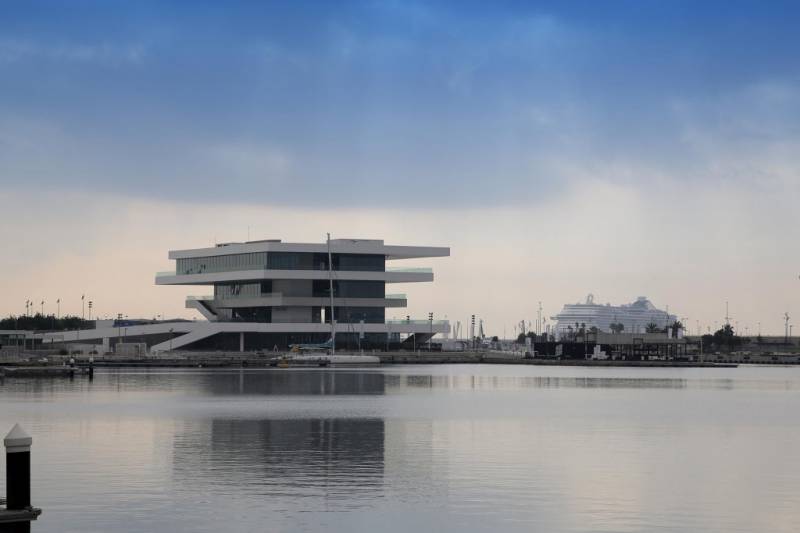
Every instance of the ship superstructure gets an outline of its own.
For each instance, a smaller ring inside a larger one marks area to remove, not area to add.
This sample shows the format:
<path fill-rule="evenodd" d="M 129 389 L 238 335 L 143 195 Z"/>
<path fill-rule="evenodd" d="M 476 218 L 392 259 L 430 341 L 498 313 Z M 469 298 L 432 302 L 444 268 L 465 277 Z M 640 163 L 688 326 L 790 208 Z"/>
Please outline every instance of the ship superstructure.
<path fill-rule="evenodd" d="M 633 303 L 614 306 L 609 303 L 601 304 L 595 303 L 593 294 L 589 294 L 584 303 L 566 304 L 560 313 L 550 318 L 556 322 L 554 327 L 557 336 L 562 337 L 577 329 L 584 328 L 588 330 L 594 327 L 603 332 L 612 332 L 614 324 L 621 324 L 625 333 L 645 333 L 649 324 L 654 324 L 660 328 L 665 328 L 676 321 L 677 317 L 657 308 L 644 296 L 640 296 Z"/>

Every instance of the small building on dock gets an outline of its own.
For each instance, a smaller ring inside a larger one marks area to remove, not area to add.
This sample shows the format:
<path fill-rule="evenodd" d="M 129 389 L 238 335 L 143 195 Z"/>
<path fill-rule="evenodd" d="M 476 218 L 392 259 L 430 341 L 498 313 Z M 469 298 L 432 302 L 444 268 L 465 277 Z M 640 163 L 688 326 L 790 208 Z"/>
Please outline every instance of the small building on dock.
<path fill-rule="evenodd" d="M 608 358 L 618 360 L 687 360 L 696 348 L 693 344 L 689 343 L 686 338 L 674 338 L 665 333 L 620 333 L 616 334 L 601 332 L 586 332 L 584 336 L 574 341 L 556 341 L 535 343 L 534 348 L 537 357 L 546 357 L 568 359 L 591 359 L 595 352 L 595 346 L 599 346 L 601 352 L 605 352 Z"/>

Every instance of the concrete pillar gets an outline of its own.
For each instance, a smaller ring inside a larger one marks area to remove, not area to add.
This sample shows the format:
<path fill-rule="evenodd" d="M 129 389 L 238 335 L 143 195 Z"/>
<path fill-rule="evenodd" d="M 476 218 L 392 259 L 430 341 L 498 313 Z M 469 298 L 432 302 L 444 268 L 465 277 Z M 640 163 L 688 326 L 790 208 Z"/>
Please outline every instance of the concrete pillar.
<path fill-rule="evenodd" d="M 244 352 L 244 345 L 245 347 L 244 340 L 244 332 L 240 332 L 239 337 L 239 350 L 240 352 Z"/>

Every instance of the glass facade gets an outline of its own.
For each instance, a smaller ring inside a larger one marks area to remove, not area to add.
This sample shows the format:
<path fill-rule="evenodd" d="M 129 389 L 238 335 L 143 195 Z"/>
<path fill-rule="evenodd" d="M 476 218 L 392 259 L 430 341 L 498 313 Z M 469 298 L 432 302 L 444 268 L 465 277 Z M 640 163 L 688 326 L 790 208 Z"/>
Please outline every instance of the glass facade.
<path fill-rule="evenodd" d="M 267 280 L 259 283 L 238 283 L 234 282 L 228 283 L 218 283 L 214 285 L 214 299 L 244 298 L 253 298 L 272 293 L 272 280 Z"/>
<path fill-rule="evenodd" d="M 269 307 L 249 307 L 245 308 L 235 308 L 231 309 L 231 321 L 258 322 L 263 322 L 268 323 L 272 322 L 272 309 Z"/>
<path fill-rule="evenodd" d="M 254 252 L 176 260 L 176 271 L 178 275 L 250 270 L 328 270 L 328 255 L 323 253 L 279 252 Z M 386 310 L 382 307 L 350 307 L 346 299 L 372 298 L 385 299 L 385 282 L 361 280 L 333 280 L 334 298 L 342 298 L 344 305 L 335 308 L 336 320 L 341 323 L 357 324 L 362 320 L 369 324 L 384 323 Z M 284 308 L 263 307 L 226 307 L 218 309 L 219 320 L 226 321 L 264 322 L 271 323 L 278 322 L 319 323 L 323 321 L 323 306 L 306 307 L 304 317 L 297 313 L 287 316 Z M 256 298 L 277 292 L 283 293 L 287 282 L 279 280 L 220 282 L 214 284 L 214 300 L 221 300 L 245 298 Z M 341 271 L 375 271 L 380 272 L 385 270 L 385 256 L 365 254 L 332 254 L 333 269 Z M 296 283 L 307 283 L 311 290 L 306 289 L 296 296 L 330 297 L 329 280 L 297 280 Z M 331 315 L 325 312 L 328 321 Z"/>
<path fill-rule="evenodd" d="M 381 281 L 345 280 L 346 281 L 335 280 L 333 283 L 334 293 L 334 297 L 347 298 L 385 298 L 385 283 Z M 313 296 L 318 297 L 330 297 L 330 286 L 328 280 L 314 280 L 313 285 Z"/>
<path fill-rule="evenodd" d="M 325 343 L 330 337 L 330 332 L 323 333 L 245 333 L 245 350 L 259 350 L 270 351 L 275 349 L 282 350 L 288 349 L 291 344 L 312 343 Z M 366 350 L 391 348 L 396 350 L 400 348 L 399 340 L 393 340 L 387 344 L 387 335 L 380 333 L 365 333 L 363 340 L 357 332 L 338 332 L 336 336 L 336 350 L 355 350 L 360 347 Z M 239 350 L 240 337 L 238 333 L 220 333 L 200 340 L 190 345 L 191 350 L 221 350 L 234 352 Z M 337 383 L 342 379 L 348 379 L 348 374 L 343 374 L 336 377 Z M 370 374 L 359 374 L 359 380 L 369 378 Z M 295 382 L 293 386 L 295 391 L 297 386 Z"/>
<path fill-rule="evenodd" d="M 381 255 L 355 254 L 333 254 L 333 269 L 343 271 L 385 271 L 385 257 Z"/>
<path fill-rule="evenodd" d="M 338 324 L 358 324 L 363 319 L 365 323 L 372 324 L 380 324 L 384 323 L 385 317 L 385 309 L 373 307 L 335 307 L 335 319 Z M 312 323 L 321 323 L 323 320 L 323 307 L 314 307 L 312 310 Z M 330 307 L 325 306 L 324 323 L 330 323 Z"/>
<path fill-rule="evenodd" d="M 176 274 L 181 275 L 220 272 L 246 270 L 256 270 L 266 268 L 267 262 L 267 252 L 257 252 L 253 253 L 235 254 L 195 258 L 176 259 Z"/>
<path fill-rule="evenodd" d="M 357 324 L 363 319 L 365 323 L 374 324 L 380 324 L 384 323 L 385 317 L 385 309 L 380 307 L 342 307 L 338 306 L 334 308 L 336 322 L 340 324 Z M 316 307 L 312 309 L 312 321 L 317 322 L 322 322 L 322 307 Z M 330 318 L 329 307 L 325 306 L 325 322 L 329 324 Z"/>
<path fill-rule="evenodd" d="M 214 289 L 214 299 L 250 298 L 259 297 L 261 293 L 259 283 L 225 283 L 223 284 L 215 284 Z"/>
<path fill-rule="evenodd" d="M 268 255 L 268 268 L 279 270 L 303 270 L 326 269 L 327 259 L 323 260 L 321 254 L 286 252 L 270 252 Z"/>
<path fill-rule="evenodd" d="M 381 307 L 335 307 L 335 316 L 337 323 L 359 323 L 362 319 L 366 323 L 374 324 L 377 323 L 384 324 L 385 316 L 385 309 Z"/>
<path fill-rule="evenodd" d="M 289 252 L 254 252 L 249 253 L 179 259 L 176 260 L 176 275 L 184 275 L 233 271 L 270 269 L 275 270 L 328 270 L 328 255 L 323 253 Z M 364 254 L 332 254 L 333 270 L 348 271 L 385 271 L 385 259 L 384 255 Z"/>

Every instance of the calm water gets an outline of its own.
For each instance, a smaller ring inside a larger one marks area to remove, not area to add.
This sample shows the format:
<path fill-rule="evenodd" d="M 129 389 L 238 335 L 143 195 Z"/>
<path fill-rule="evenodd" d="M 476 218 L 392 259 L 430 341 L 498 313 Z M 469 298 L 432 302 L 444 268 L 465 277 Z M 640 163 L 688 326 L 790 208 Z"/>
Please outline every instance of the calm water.
<path fill-rule="evenodd" d="M 800 368 L 746 367 L 735 369 L 623 369 L 454 365 L 397 367 L 365 370 L 99 371 L 94 380 L 0 380 L 0 433 L 5 434 L 17 420 L 33 435 L 33 502 L 45 510 L 34 532 L 181 531 L 210 532 L 267 531 L 534 531 L 797 532 L 800 522 Z"/>

